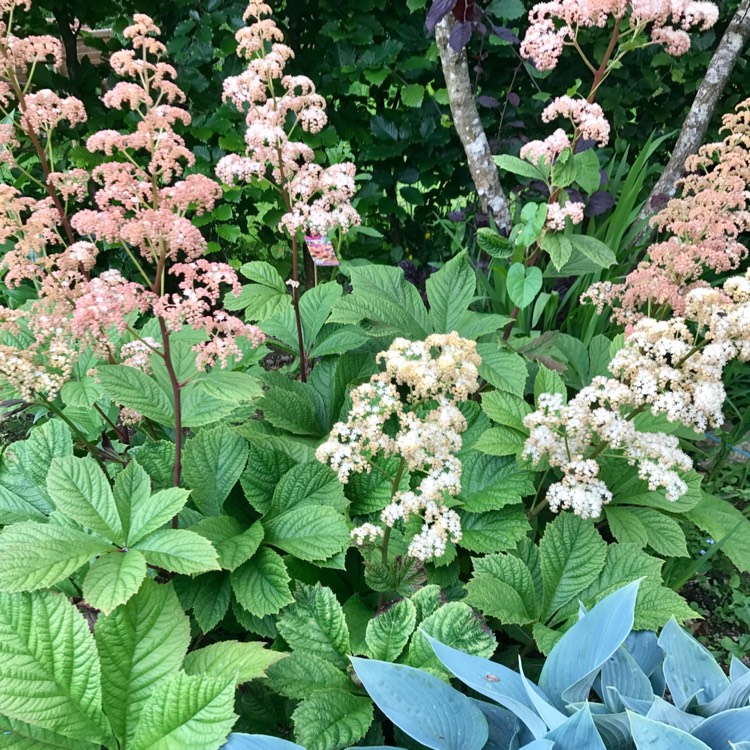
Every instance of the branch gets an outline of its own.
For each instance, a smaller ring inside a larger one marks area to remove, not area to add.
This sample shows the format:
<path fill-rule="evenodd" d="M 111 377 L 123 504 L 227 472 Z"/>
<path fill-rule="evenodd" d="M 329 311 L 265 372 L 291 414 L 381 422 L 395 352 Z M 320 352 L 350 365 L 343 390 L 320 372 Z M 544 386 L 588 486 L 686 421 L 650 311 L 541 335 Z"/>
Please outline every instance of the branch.
<path fill-rule="evenodd" d="M 489 212 L 500 230 L 510 230 L 511 222 L 508 201 L 500 184 L 497 168 L 494 162 L 488 140 L 480 119 L 470 79 L 467 56 L 465 50 L 457 54 L 449 44 L 449 37 L 455 22 L 453 14 L 449 14 L 437 24 L 435 31 L 436 40 L 449 97 L 450 107 L 455 127 L 464 148 L 470 171 L 484 210 Z"/>
<path fill-rule="evenodd" d="M 674 197 L 679 179 L 683 176 L 685 162 L 688 157 L 696 153 L 702 144 L 705 134 L 727 82 L 741 53 L 750 37 L 750 0 L 742 0 L 715 52 L 679 135 L 670 159 L 661 176 L 651 192 L 638 219 L 644 219 L 655 213 L 664 202 L 664 198 Z"/>

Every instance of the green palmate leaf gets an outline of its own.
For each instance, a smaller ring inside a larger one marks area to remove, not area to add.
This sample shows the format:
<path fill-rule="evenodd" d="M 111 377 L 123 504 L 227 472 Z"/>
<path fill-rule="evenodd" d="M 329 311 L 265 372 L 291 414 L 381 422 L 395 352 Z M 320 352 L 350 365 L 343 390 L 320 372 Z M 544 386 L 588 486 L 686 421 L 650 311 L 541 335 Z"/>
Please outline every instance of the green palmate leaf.
<path fill-rule="evenodd" d="M 502 457 L 515 455 L 518 451 L 522 449 L 525 443 L 527 435 L 526 433 L 506 426 L 497 426 L 487 430 L 482 434 L 474 447 L 479 451 L 489 455 Z"/>
<path fill-rule="evenodd" d="M 291 306 L 291 296 L 285 291 L 281 291 L 260 285 L 244 285 L 240 295 L 235 297 L 232 293 L 228 293 L 224 299 L 225 308 L 231 311 L 244 310 L 247 321 L 264 321 L 274 316 L 284 313 Z"/>
<path fill-rule="evenodd" d="M 86 408 L 91 407 L 98 399 L 102 397 L 102 390 L 93 377 L 86 377 L 79 381 L 70 381 L 64 384 L 61 391 L 61 396 L 66 406 Z"/>
<path fill-rule="evenodd" d="M 343 668 L 347 665 L 346 656 L 350 650 L 348 629 L 342 608 L 331 590 L 320 586 L 308 586 L 300 584 L 295 596 L 296 603 L 285 612 L 278 622 L 278 630 L 293 649 L 315 654 L 327 659 L 337 666 Z"/>
<path fill-rule="evenodd" d="M 239 479 L 245 466 L 249 450 L 246 441 L 226 426 L 222 425 L 211 429 L 204 429 L 186 443 L 183 456 L 183 476 L 191 491 L 191 499 L 204 515 L 218 515 L 229 493 Z"/>
<path fill-rule="evenodd" d="M 509 269 L 506 281 L 506 286 L 508 294 L 511 300 L 519 309 L 523 310 L 534 300 L 541 289 L 543 280 L 541 270 L 536 267 L 527 268 L 521 263 L 514 263 Z"/>
<path fill-rule="evenodd" d="M 200 748 L 204 750 L 218 750 L 224 742 L 236 719 L 234 712 L 234 683 L 225 679 L 177 673 L 157 686 L 144 706 L 132 745 L 132 750 L 173 750 L 177 748 Z"/>
<path fill-rule="evenodd" d="M 303 506 L 287 511 L 265 523 L 265 541 L 303 560 L 325 560 L 346 548 L 350 542 L 349 529 L 343 516 L 329 506 Z"/>
<path fill-rule="evenodd" d="M 362 515 L 381 511 L 391 500 L 393 481 L 398 470 L 399 460 L 396 456 L 377 462 L 382 471 L 374 470 L 368 473 L 352 474 L 346 486 L 346 494 L 351 500 L 350 515 Z M 404 470 L 401 483 L 400 490 L 408 489 L 409 472 Z"/>
<path fill-rule="evenodd" d="M 132 517 L 134 509 L 142 507 L 149 502 L 151 491 L 151 481 L 149 475 L 134 459 L 116 476 L 113 491 L 113 499 L 124 535 L 126 544 L 130 541 Z"/>
<path fill-rule="evenodd" d="M 332 310 L 334 303 L 342 296 L 343 288 L 337 282 L 328 282 L 319 284 L 303 294 L 300 300 L 300 313 L 302 321 L 304 345 L 308 350 L 312 347 Z"/>
<path fill-rule="evenodd" d="M 408 662 L 412 667 L 426 668 L 448 677 L 448 673 L 437 658 L 431 645 L 425 634 L 433 637 L 442 643 L 472 655 L 488 658 L 492 656 L 497 646 L 495 638 L 483 622 L 468 605 L 461 602 L 451 602 L 439 608 L 422 622 L 419 628 L 412 638 L 408 654 Z"/>
<path fill-rule="evenodd" d="M 12 485 L 11 487 L 0 485 L 0 525 L 7 525 L 28 520 L 45 521 L 52 508 L 42 497 L 35 492 L 30 498 L 22 488 L 14 486 L 13 480 L 6 476 L 0 480 Z"/>
<path fill-rule="evenodd" d="M 522 398 L 511 393 L 500 391 L 493 391 L 484 395 L 482 399 L 482 409 L 497 424 L 506 426 L 522 432 L 528 432 L 523 423 L 524 418 L 533 410 Z"/>
<path fill-rule="evenodd" d="M 111 730 L 102 710 L 101 672 L 93 637 L 88 624 L 79 610 L 62 595 L 49 592 L 36 592 L 32 594 L 0 594 L 0 712 L 7 717 L 87 742 L 110 745 Z M 64 645 L 58 640 L 64 634 Z"/>
<path fill-rule="evenodd" d="M 350 691 L 354 689 L 354 685 L 347 675 L 328 661 L 314 654 L 302 652 L 293 652 L 280 661 L 270 666 L 267 671 L 269 687 L 274 691 L 289 698 L 298 699 L 305 699 L 318 690 L 331 689 Z"/>
<path fill-rule="evenodd" d="M 228 401 L 234 404 L 242 404 L 254 401 L 262 395 L 262 384 L 258 379 L 246 373 L 233 371 L 219 370 L 214 370 L 208 373 L 201 373 L 196 382 L 200 384 L 200 390 L 208 395 L 221 401 Z"/>
<path fill-rule="evenodd" d="M 249 612 L 257 617 L 278 613 L 285 606 L 294 601 L 289 589 L 290 578 L 282 558 L 273 550 L 262 547 L 252 559 L 232 572 L 231 579 L 232 588 L 239 603 Z"/>
<path fill-rule="evenodd" d="M 537 596 L 534 582 L 527 566 L 517 557 L 505 553 L 476 559 L 474 563 L 474 574 L 467 587 L 467 602 L 487 615 L 499 618 L 503 624 L 513 624 L 524 625 L 535 621 L 537 617 Z"/>
<path fill-rule="evenodd" d="M 252 642 L 222 641 L 191 652 L 186 657 L 184 663 L 184 671 L 189 675 L 203 674 L 212 677 L 232 680 L 238 685 L 257 678 L 266 676 L 266 671 L 269 667 L 285 657 L 284 653 L 268 650 L 263 642 Z"/>
<path fill-rule="evenodd" d="M 416 625 L 416 609 L 410 600 L 404 599 L 394 604 L 383 612 L 376 615 L 367 625 L 365 638 L 369 657 L 385 661 L 396 661 L 406 645 Z"/>
<path fill-rule="evenodd" d="M 344 511 L 347 505 L 342 486 L 336 474 L 328 467 L 317 461 L 293 467 L 279 481 L 274 492 L 271 505 L 267 512 L 266 518 L 271 518 L 293 509 L 311 506 L 329 506 L 337 511 Z"/>
<path fill-rule="evenodd" d="M 125 552 L 116 551 L 103 555 L 95 561 L 85 576 L 82 587 L 84 600 L 89 604 L 107 614 L 130 599 L 138 590 L 146 575 L 147 570 L 146 561 L 142 554 L 136 550 L 129 550 Z"/>
<path fill-rule="evenodd" d="M 678 521 L 659 510 L 643 507 L 613 506 L 610 510 L 615 511 L 616 523 L 624 523 L 627 527 L 626 533 L 618 535 L 613 528 L 613 534 L 618 541 L 638 543 L 642 548 L 647 545 L 659 554 L 669 557 L 688 557 L 685 535 Z M 640 544 L 643 535 L 646 539 Z M 611 524 L 609 512 L 607 516 Z"/>
<path fill-rule="evenodd" d="M 520 502 L 521 498 L 534 493 L 535 489 L 529 473 L 518 468 L 516 462 L 506 458 L 494 457 L 472 450 L 466 457 L 462 457 L 461 488 L 460 498 L 466 511 L 477 513 L 495 510 Z"/>
<path fill-rule="evenodd" d="M 229 416 L 234 412 L 238 405 L 236 401 L 212 396 L 203 380 L 195 380 L 190 382 L 184 387 L 181 398 L 183 426 L 194 429 L 215 423 Z"/>
<path fill-rule="evenodd" d="M 145 482 L 136 489 L 133 482 L 129 482 L 124 486 L 121 477 L 126 478 L 131 470 L 134 476 L 143 472 L 135 462 L 131 462 L 125 470 L 118 475 L 115 484 L 114 493 L 121 519 L 127 534 L 127 544 L 132 545 L 159 529 L 167 523 L 183 509 L 189 497 L 189 491 L 174 487 L 158 491 L 152 495 L 146 492 Z M 132 493 L 126 494 L 128 489 L 134 489 Z"/>
<path fill-rule="evenodd" d="M 209 541 L 200 535 L 188 530 L 180 529 L 163 529 L 153 532 L 132 546 L 143 553 L 147 561 L 151 564 L 169 571 L 190 575 L 219 568 L 217 553 Z"/>
<path fill-rule="evenodd" d="M 164 489 L 172 486 L 175 457 L 175 445 L 172 441 L 160 440 L 162 441 L 149 442 L 133 448 L 130 453 L 147 472 L 153 483 L 154 487 Z"/>
<path fill-rule="evenodd" d="M 285 294 L 287 292 L 284 280 L 277 270 L 269 263 L 262 261 L 252 261 L 242 265 L 239 270 L 241 274 L 251 281 Z"/>
<path fill-rule="evenodd" d="M 359 348 L 369 340 L 369 336 L 361 329 L 355 326 L 345 326 L 335 327 L 331 325 L 326 327 L 315 345 L 309 353 L 310 358 L 318 358 L 336 354 L 341 354 Z"/>
<path fill-rule="evenodd" d="M 216 627 L 228 612 L 232 597 L 231 580 L 230 576 L 227 572 L 212 571 L 187 580 L 187 585 L 195 590 L 195 597 L 192 603 L 192 611 L 196 621 L 202 632 L 207 633 Z"/>
<path fill-rule="evenodd" d="M 604 567 L 607 553 L 607 545 L 596 530 L 592 522 L 570 513 L 559 515 L 546 529 L 540 545 L 542 574 L 544 587 L 544 615 L 545 619 L 578 595 L 597 578 Z"/>
<path fill-rule="evenodd" d="M 160 388 L 154 380 L 138 369 L 124 365 L 100 365 L 96 371 L 98 380 L 107 396 L 117 403 L 121 404 L 141 414 L 154 421 L 167 426 L 173 426 L 174 420 L 174 407 L 166 393 Z"/>
<path fill-rule="evenodd" d="M 274 426 L 288 431 L 296 435 L 320 435 L 321 431 L 311 399 L 305 394 L 301 392 L 286 391 L 281 389 L 271 388 L 259 402 L 258 407 L 263 411 L 265 419 Z"/>
<path fill-rule="evenodd" d="M 523 397 L 528 373 L 526 363 L 522 356 L 513 352 L 510 352 L 496 344 L 477 344 L 477 350 L 482 360 L 479 370 L 480 376 L 496 388 Z"/>
<path fill-rule="evenodd" d="M 34 428 L 27 439 L 14 445 L 13 451 L 16 455 L 20 464 L 36 486 L 46 496 L 46 487 L 47 475 L 52 460 L 56 457 L 72 456 L 73 452 L 72 438 L 69 428 L 61 420 L 53 420 L 40 427 Z"/>
<path fill-rule="evenodd" d="M 427 280 L 426 285 L 427 294 L 430 305 L 430 318 L 435 332 L 442 333 L 449 333 L 457 329 L 463 316 L 473 299 L 476 286 L 475 274 L 468 261 L 466 253 L 462 252 L 458 254 Z"/>
<path fill-rule="evenodd" d="M 443 597 L 440 587 L 435 584 L 430 584 L 420 589 L 410 598 L 416 609 L 417 621 L 420 623 L 435 612 L 441 606 L 445 603 Z"/>
<path fill-rule="evenodd" d="M 614 253 L 607 245 L 593 237 L 585 235 L 578 235 L 576 234 L 569 237 L 573 247 L 598 266 L 606 268 L 612 265 L 616 262 L 616 257 Z"/>
<path fill-rule="evenodd" d="M 221 567 L 227 570 L 234 570 L 252 557 L 255 553 L 263 540 L 264 530 L 260 521 L 255 522 L 250 528 L 246 529 L 235 519 L 228 516 L 206 518 L 190 529 L 200 534 L 209 540 L 217 550 Z"/>
<path fill-rule="evenodd" d="M 14 719 L 0 716 L 0 748 L 11 750 L 100 750 L 100 745 L 87 742 L 77 738 L 71 738 L 55 732 Z"/>
<path fill-rule="evenodd" d="M 576 174 L 575 165 L 573 159 L 573 151 L 569 148 L 565 148 L 553 164 L 551 175 L 553 185 L 558 188 L 563 188 L 567 187 L 574 181 Z"/>
<path fill-rule="evenodd" d="M 530 163 L 514 156 L 502 154 L 494 157 L 495 162 L 500 169 L 521 176 L 539 180 L 545 180 L 546 176 L 542 171 Z"/>
<path fill-rule="evenodd" d="M 149 579 L 144 582 L 139 592 L 122 607 L 115 609 L 110 615 L 96 619 L 95 638 L 102 665 L 103 706 L 120 744 L 130 748 L 143 707 L 154 689 L 179 670 L 190 642 L 189 622 L 182 609 L 171 585 L 159 585 Z"/>
<path fill-rule="evenodd" d="M 636 605 L 635 629 L 659 631 L 672 617 L 680 623 L 696 618 L 696 613 L 678 593 L 667 587 L 661 585 L 653 578 L 642 585 Z"/>
<path fill-rule="evenodd" d="M 729 502 L 703 492 L 700 502 L 687 514 L 689 519 L 701 529 L 712 536 L 715 541 L 719 542 L 726 538 L 722 546 L 722 550 L 740 571 L 746 572 L 750 571 L 750 550 L 747 543 L 748 536 L 750 532 L 750 521 Z"/>
<path fill-rule="evenodd" d="M 538 407 L 540 395 L 544 393 L 559 394 L 563 396 L 563 402 L 567 402 L 567 390 L 563 380 L 555 371 L 549 369 L 542 365 L 540 365 L 534 384 L 534 391 L 535 403 Z"/>
<path fill-rule="evenodd" d="M 373 709 L 371 701 L 365 697 L 354 696 L 342 690 L 319 690 L 301 702 L 292 715 L 295 729 L 295 738 L 308 750 L 336 750 L 350 746 L 364 737 L 373 719 Z"/>
<path fill-rule="evenodd" d="M 295 465 L 295 461 L 287 454 L 279 450 L 265 449 L 252 442 L 249 447 L 249 455 L 246 468 L 240 479 L 244 493 L 251 505 L 261 514 L 265 514 L 270 508 L 274 492 L 282 476 L 286 473 Z"/>
<path fill-rule="evenodd" d="M 518 541 L 525 537 L 529 529 L 528 521 L 524 508 L 520 506 L 507 506 L 499 510 L 482 513 L 460 513 L 462 520 L 462 537 L 460 545 L 464 548 L 474 552 L 491 553 L 505 551 L 515 548 Z"/>
<path fill-rule="evenodd" d="M 34 522 L 25 522 L 7 526 L 0 535 L 0 557 L 3 561 L 0 571 L 0 591 L 31 591 L 52 586 L 68 577 L 94 557 L 114 549 L 111 545 L 75 529 Z"/>
<path fill-rule="evenodd" d="M 91 530 L 107 539 L 120 544 L 124 544 L 125 538 L 121 521 L 107 477 L 91 457 L 77 458 L 69 456 L 54 458 L 50 466 L 47 481 L 48 493 L 59 511 L 82 526 Z"/>
<path fill-rule="evenodd" d="M 626 506 L 609 506 L 605 508 L 605 515 L 613 536 L 619 543 L 631 543 L 642 549 L 648 544 L 648 531 L 638 516 L 633 511 L 633 509 Z"/>

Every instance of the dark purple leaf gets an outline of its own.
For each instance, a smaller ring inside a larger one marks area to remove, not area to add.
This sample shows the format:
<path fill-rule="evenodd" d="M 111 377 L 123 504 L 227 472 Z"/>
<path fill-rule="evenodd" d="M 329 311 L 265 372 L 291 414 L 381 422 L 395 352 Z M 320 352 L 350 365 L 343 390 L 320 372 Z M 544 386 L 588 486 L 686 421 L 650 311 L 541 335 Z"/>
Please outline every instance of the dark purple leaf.
<path fill-rule="evenodd" d="M 491 109 L 499 107 L 499 101 L 493 96 L 484 95 L 477 98 L 480 106 Z"/>
<path fill-rule="evenodd" d="M 586 217 L 595 217 L 605 212 L 614 206 L 615 202 L 611 194 L 605 191 L 598 191 L 590 195 L 584 212 Z"/>
<path fill-rule="evenodd" d="M 650 201 L 650 207 L 655 211 L 659 211 L 665 207 L 669 203 L 670 197 L 668 194 L 660 193 L 653 196 Z"/>
<path fill-rule="evenodd" d="M 493 26 L 493 33 L 505 41 L 513 45 L 517 45 L 520 44 L 520 40 L 516 34 L 510 29 L 506 27 L 498 26 Z"/>
<path fill-rule="evenodd" d="M 490 223 L 488 214 L 484 213 L 477 213 L 474 218 L 475 218 L 475 226 L 478 228 L 489 227 Z"/>
<path fill-rule="evenodd" d="M 455 210 L 448 213 L 448 220 L 455 222 L 460 222 L 465 221 L 466 217 L 466 210 Z"/>
<path fill-rule="evenodd" d="M 608 174 L 607 174 L 606 170 L 602 169 L 600 171 L 600 186 L 604 186 L 604 185 L 608 184 L 609 180 Z"/>
<path fill-rule="evenodd" d="M 548 186 L 543 181 L 539 180 L 533 180 L 529 183 L 528 187 L 542 195 L 543 197 L 547 198 L 550 194 Z"/>
<path fill-rule="evenodd" d="M 582 203 L 584 202 L 584 198 L 581 192 L 573 188 L 567 188 L 566 191 L 568 195 L 569 200 L 573 202 Z"/>
<path fill-rule="evenodd" d="M 472 32 L 472 23 L 463 21 L 462 21 L 455 24 L 449 36 L 449 44 L 454 51 L 458 53 L 463 51 L 471 38 Z"/>
<path fill-rule="evenodd" d="M 576 143 L 575 152 L 578 153 L 594 148 L 597 143 L 593 140 L 584 138 L 580 138 Z"/>
<path fill-rule="evenodd" d="M 513 121 L 506 123 L 506 126 L 512 128 L 521 129 L 525 128 L 525 122 L 518 120 L 514 121 Z"/>
<path fill-rule="evenodd" d="M 512 106 L 517 107 L 520 103 L 520 96 L 514 92 L 510 92 L 507 97 L 508 103 Z"/>
<path fill-rule="evenodd" d="M 456 4 L 457 0 L 433 0 L 433 3 L 428 12 L 425 23 L 426 28 L 429 34 L 434 33 L 435 26 L 450 12 L 451 12 Z"/>
<path fill-rule="evenodd" d="M 488 30 L 485 24 L 480 21 L 476 23 L 476 27 L 479 33 L 482 37 L 486 37 L 488 34 Z"/>

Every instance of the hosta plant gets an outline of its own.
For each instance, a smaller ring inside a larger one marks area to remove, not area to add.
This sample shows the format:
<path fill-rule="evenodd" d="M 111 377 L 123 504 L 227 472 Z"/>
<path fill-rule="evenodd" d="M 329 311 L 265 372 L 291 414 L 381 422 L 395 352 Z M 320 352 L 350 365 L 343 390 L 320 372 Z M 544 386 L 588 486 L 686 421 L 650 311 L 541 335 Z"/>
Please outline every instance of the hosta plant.
<path fill-rule="evenodd" d="M 492 703 L 465 696 L 430 674 L 407 666 L 356 658 L 352 660 L 357 675 L 384 714 L 405 733 L 423 745 L 439 750 L 480 750 L 485 747 L 572 750 L 620 750 L 625 748 L 671 750 L 740 747 L 750 740 L 750 669 L 735 659 L 728 677 L 706 649 L 671 619 L 658 637 L 654 632 L 632 630 L 639 581 L 633 581 L 604 598 L 588 612 L 582 606 L 579 619 L 552 650 L 542 668 L 537 685 L 525 676 L 520 658 L 518 672 L 481 657 L 469 655 L 429 638 L 436 656 L 454 677 Z"/>

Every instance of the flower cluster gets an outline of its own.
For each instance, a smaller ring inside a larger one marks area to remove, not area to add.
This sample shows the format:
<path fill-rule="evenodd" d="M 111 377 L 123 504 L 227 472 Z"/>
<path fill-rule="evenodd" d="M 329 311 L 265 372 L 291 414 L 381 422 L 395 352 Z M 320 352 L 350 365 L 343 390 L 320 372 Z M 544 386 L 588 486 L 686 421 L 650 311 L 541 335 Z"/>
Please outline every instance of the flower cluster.
<path fill-rule="evenodd" d="M 294 53 L 283 41 L 283 35 L 269 15 L 272 11 L 266 3 L 252 1 L 246 11 L 244 18 L 254 22 L 236 34 L 239 54 L 247 59 L 247 69 L 239 75 L 224 81 L 224 99 L 232 102 L 246 117 L 246 155 L 229 155 L 222 158 L 217 166 L 217 174 L 224 183 L 267 179 L 281 189 L 287 209 L 278 226 L 292 237 L 300 230 L 310 235 L 327 234 L 338 228 L 346 231 L 361 220 L 351 204 L 355 191 L 355 167 L 352 163 L 337 164 L 324 168 L 314 163 L 314 151 L 302 141 L 292 139 L 292 133 L 298 127 L 308 133 L 318 133 L 326 124 L 325 101 L 316 91 L 313 82 L 305 76 L 284 74 L 284 69 Z"/>
<path fill-rule="evenodd" d="M 535 4 L 529 13 L 530 26 L 521 45 L 521 55 L 532 62 L 540 70 L 550 70 L 556 68 L 565 46 L 577 45 L 577 35 L 580 28 L 605 28 L 612 19 L 617 26 L 627 17 L 635 36 L 650 26 L 650 43 L 664 46 L 669 54 L 679 57 L 690 49 L 689 29 L 707 30 L 718 21 L 718 8 L 713 2 L 697 2 L 693 0 L 631 0 L 552 0 Z"/>
<path fill-rule="evenodd" d="M 658 432 L 643 432 L 637 429 L 633 417 L 646 410 L 699 431 L 722 424 L 725 395 L 722 376 L 730 360 L 750 361 L 750 272 L 727 280 L 721 290 L 698 288 L 686 293 L 685 316 L 665 321 L 643 318 L 637 322 L 608 367 L 614 378 L 598 377 L 566 404 L 560 394 L 542 394 L 537 409 L 524 420 L 530 434 L 523 452 L 536 464 L 546 458 L 550 466 L 562 469 L 563 479 L 550 488 L 547 498 L 551 509 L 570 508 L 583 517 L 597 517 L 613 495 L 599 476 L 598 455 L 616 450 L 630 465 L 634 465 L 651 490 L 664 488 L 667 499 L 674 501 L 688 490 L 680 474 L 693 466 L 674 436 Z"/>
<path fill-rule="evenodd" d="M 478 368 L 481 362 L 474 342 L 461 338 L 455 332 L 445 335 L 433 335 L 422 341 L 395 340 L 390 348 L 377 356 L 385 370 L 352 392 L 352 407 L 346 422 L 335 425 L 328 440 L 319 447 L 316 456 L 322 462 L 330 464 L 342 482 L 347 482 L 351 473 L 370 472 L 377 457 L 398 456 L 403 469 L 423 476 L 406 490 L 400 489 L 400 476 L 393 479 L 393 500 L 382 511 L 381 520 L 388 528 L 413 516 L 422 516 L 423 528 L 410 542 L 408 554 L 417 559 L 423 560 L 444 555 L 448 541 L 458 542 L 461 537 L 460 517 L 444 503 L 446 496 L 457 496 L 460 491 L 461 463 L 455 454 L 461 450 L 461 434 L 468 425 L 456 403 L 465 400 L 478 389 Z M 359 545 L 382 534 L 381 528 L 367 522 L 351 533 Z M 407 392 L 402 400 L 399 388 Z"/>
<path fill-rule="evenodd" d="M 671 234 L 670 238 L 650 246 L 647 259 L 639 264 L 621 283 L 604 282 L 593 285 L 581 298 L 593 302 L 601 313 L 606 305 L 612 306 L 614 320 L 629 329 L 643 316 L 644 308 L 684 315 L 686 310 L 687 291 L 709 285 L 701 278 L 706 270 L 723 273 L 737 268 L 749 251 L 737 238 L 750 229 L 750 193 L 747 188 L 750 183 L 750 98 L 739 105 L 736 112 L 725 116 L 723 129 L 727 134 L 723 141 L 703 146 L 697 155 L 688 159 L 687 168 L 691 171 L 682 181 L 682 195 L 669 201 L 665 208 L 652 219 L 652 225 Z"/>

